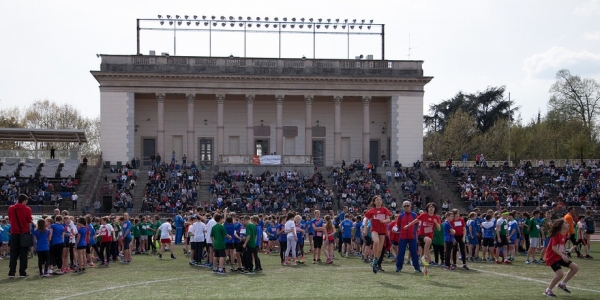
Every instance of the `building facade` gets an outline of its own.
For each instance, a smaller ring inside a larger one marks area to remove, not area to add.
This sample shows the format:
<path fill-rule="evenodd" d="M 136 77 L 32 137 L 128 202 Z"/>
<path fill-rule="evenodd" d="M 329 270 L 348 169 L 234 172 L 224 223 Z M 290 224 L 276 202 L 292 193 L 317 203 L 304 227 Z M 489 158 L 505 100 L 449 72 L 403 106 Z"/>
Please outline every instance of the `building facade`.
<path fill-rule="evenodd" d="M 432 78 L 423 75 L 422 61 L 398 61 L 244 58 L 146 56 L 136 55 L 102 55 L 100 71 L 90 71 L 100 84 L 101 114 L 101 145 L 103 160 L 113 163 L 138 157 L 148 164 L 150 155 L 159 153 L 164 160 L 170 160 L 173 150 L 179 162 L 184 154 L 189 162 L 208 165 L 251 164 L 253 155 L 281 154 L 283 164 L 311 164 L 326 166 L 360 159 L 364 163 L 382 164 L 383 160 L 397 161 L 406 166 L 423 158 L 423 101 L 424 87 Z"/>

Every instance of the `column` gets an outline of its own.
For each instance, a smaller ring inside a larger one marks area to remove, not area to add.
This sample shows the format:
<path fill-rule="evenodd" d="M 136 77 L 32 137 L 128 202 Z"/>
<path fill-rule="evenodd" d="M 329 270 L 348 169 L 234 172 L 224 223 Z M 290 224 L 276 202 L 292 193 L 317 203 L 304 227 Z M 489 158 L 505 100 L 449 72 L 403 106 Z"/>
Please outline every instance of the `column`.
<path fill-rule="evenodd" d="M 333 100 L 334 102 L 334 162 L 332 163 L 336 164 L 341 163 L 341 103 L 344 96 L 334 96 Z"/>
<path fill-rule="evenodd" d="M 247 108 L 247 128 L 246 126 L 247 132 L 247 155 L 254 155 L 254 133 L 253 110 L 253 102 L 255 98 L 255 94 L 246 94 Z"/>
<path fill-rule="evenodd" d="M 224 120 L 223 116 L 224 112 L 224 106 L 225 94 L 216 94 L 217 106 L 217 154 L 215 158 L 215 162 L 218 162 L 221 156 L 224 155 Z"/>
<path fill-rule="evenodd" d="M 277 111 L 276 130 L 276 151 L 277 155 L 283 155 L 283 101 L 285 96 L 283 95 L 276 95 L 275 98 Z"/>
<path fill-rule="evenodd" d="M 192 161 L 196 162 L 195 139 L 194 117 L 195 101 L 195 94 L 186 94 L 187 102 L 188 106 L 187 127 L 187 154 L 186 152 L 187 160 L 187 165 L 190 165 Z"/>
<path fill-rule="evenodd" d="M 370 163 L 370 117 L 369 112 L 370 114 L 370 108 L 371 96 L 362 96 L 363 109 L 363 113 L 362 146 L 362 162 L 366 164 L 366 163 Z"/>
<path fill-rule="evenodd" d="M 312 103 L 314 99 L 314 95 L 306 95 L 304 96 L 305 102 L 305 155 L 312 155 Z"/>
<path fill-rule="evenodd" d="M 157 101 L 157 111 L 158 109 L 157 118 L 157 139 L 156 144 L 157 142 L 157 148 L 156 152 L 160 154 L 163 159 L 164 160 L 168 159 L 165 154 L 165 137 L 164 114 L 164 102 L 167 94 L 161 93 L 156 93 Z"/>

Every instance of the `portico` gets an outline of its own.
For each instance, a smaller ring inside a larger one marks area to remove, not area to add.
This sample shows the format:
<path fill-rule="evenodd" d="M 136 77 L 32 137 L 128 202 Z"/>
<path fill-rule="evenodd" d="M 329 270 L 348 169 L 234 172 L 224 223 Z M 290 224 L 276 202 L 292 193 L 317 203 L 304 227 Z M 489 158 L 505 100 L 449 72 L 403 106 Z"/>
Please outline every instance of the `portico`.
<path fill-rule="evenodd" d="M 250 156 L 270 154 L 283 155 L 283 161 L 302 161 L 324 166 L 361 159 L 363 163 L 381 163 L 382 154 L 392 161 L 398 160 L 406 165 L 422 158 L 422 123 L 424 86 L 432 78 L 423 76 L 422 61 L 307 60 L 286 59 L 227 58 L 102 55 L 101 71 L 91 71 L 100 84 L 101 100 L 101 130 L 103 159 L 109 161 L 125 161 L 137 156 L 146 160 L 152 153 L 160 153 L 163 159 L 170 159 L 170 152 L 175 151 L 178 162 L 185 153 L 189 162 L 223 165 L 235 160 L 244 163 Z"/>

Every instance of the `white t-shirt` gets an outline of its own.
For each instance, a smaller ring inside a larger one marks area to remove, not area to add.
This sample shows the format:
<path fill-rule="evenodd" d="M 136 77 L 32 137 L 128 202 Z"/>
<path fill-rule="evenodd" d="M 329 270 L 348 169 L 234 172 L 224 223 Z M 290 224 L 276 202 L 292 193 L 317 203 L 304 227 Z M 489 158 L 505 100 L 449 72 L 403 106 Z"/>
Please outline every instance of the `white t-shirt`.
<path fill-rule="evenodd" d="M 211 232 L 213 227 L 213 226 L 217 224 L 215 220 L 214 219 L 210 219 L 206 225 L 206 232 L 205 236 L 206 240 L 207 243 L 212 244 Z"/>
<path fill-rule="evenodd" d="M 68 226 L 69 226 L 69 232 L 71 236 L 70 239 L 69 243 L 76 243 L 76 235 L 78 231 L 77 227 L 72 220 L 71 220 Z"/>
<path fill-rule="evenodd" d="M 287 237 L 293 237 L 295 236 L 294 232 L 295 226 L 295 224 L 293 220 L 288 220 L 287 222 L 286 220 L 285 226 L 284 228 L 287 233 L 288 231 Z"/>
<path fill-rule="evenodd" d="M 193 240 L 195 242 L 203 242 L 205 241 L 205 237 L 206 225 L 202 221 L 198 221 L 191 226 L 190 227 L 194 235 Z"/>
<path fill-rule="evenodd" d="M 167 239 L 171 237 L 171 235 L 172 227 L 170 223 L 164 222 L 166 223 L 161 224 L 161 226 L 159 226 L 158 231 L 160 231 L 161 234 L 160 235 L 161 239 Z"/>

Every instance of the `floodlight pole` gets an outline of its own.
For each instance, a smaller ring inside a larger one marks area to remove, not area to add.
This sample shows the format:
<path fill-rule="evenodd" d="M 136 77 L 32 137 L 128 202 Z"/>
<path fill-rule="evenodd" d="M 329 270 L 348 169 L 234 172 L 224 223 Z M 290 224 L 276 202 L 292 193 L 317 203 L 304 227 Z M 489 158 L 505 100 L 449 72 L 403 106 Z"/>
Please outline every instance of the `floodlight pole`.
<path fill-rule="evenodd" d="M 141 55 L 140 48 L 140 19 L 138 19 L 136 20 L 137 26 L 137 55 Z"/>
<path fill-rule="evenodd" d="M 381 39 L 382 47 L 381 45 L 382 56 L 382 60 L 385 60 L 385 26 L 383 23 L 381 26 Z"/>
<path fill-rule="evenodd" d="M 280 26 L 278 26 L 279 28 L 278 33 L 279 39 L 278 37 L 279 45 L 279 59 L 281 59 L 281 30 L 281 24 L 279 24 Z"/>
<path fill-rule="evenodd" d="M 172 55 L 176 56 L 176 31 L 177 21 L 175 21 L 173 22 L 174 26 L 174 54 Z"/>
<path fill-rule="evenodd" d="M 315 51 L 316 47 L 316 26 L 313 26 L 313 59 L 316 59 L 316 49 Z"/>
<path fill-rule="evenodd" d="M 212 22 L 213 21 L 209 22 L 209 57 L 212 57 Z"/>
<path fill-rule="evenodd" d="M 350 28 L 350 25 L 345 24 L 347 25 L 347 59 L 350 59 L 349 51 L 350 45 L 350 36 L 349 32 Z"/>
<path fill-rule="evenodd" d="M 247 34 L 246 25 L 248 23 L 244 22 L 244 58 L 246 58 L 246 32 Z"/>

